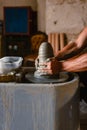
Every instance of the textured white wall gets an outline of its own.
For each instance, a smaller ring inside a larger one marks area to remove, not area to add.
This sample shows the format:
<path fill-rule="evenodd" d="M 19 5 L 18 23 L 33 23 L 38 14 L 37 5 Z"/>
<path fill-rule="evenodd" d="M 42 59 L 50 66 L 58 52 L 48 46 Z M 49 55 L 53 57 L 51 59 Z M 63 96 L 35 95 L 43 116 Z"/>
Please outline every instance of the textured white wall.
<path fill-rule="evenodd" d="M 46 0 L 46 31 L 47 33 L 52 32 L 64 32 L 74 34 L 78 34 L 87 24 L 87 1 L 85 0 Z"/>

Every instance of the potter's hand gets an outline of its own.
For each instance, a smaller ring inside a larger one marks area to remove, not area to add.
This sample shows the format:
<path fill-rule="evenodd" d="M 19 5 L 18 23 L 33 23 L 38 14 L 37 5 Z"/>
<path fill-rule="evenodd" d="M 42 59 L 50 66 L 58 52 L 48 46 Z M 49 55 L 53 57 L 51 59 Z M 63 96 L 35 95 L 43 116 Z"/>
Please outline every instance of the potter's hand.
<path fill-rule="evenodd" d="M 41 63 L 39 64 L 45 66 L 44 68 L 40 68 L 40 71 L 43 72 L 44 72 L 51 75 L 56 74 L 58 74 L 61 70 L 61 62 L 59 62 L 59 61 L 55 59 L 55 57 L 51 58 L 49 58 L 45 61 L 47 62 Z"/>

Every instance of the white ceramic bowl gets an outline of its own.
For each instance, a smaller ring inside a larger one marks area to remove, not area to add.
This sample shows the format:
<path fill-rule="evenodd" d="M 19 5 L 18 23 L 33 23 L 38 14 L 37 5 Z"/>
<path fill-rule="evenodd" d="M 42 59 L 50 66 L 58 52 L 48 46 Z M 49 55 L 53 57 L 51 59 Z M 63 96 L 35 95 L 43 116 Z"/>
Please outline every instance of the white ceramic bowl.
<path fill-rule="evenodd" d="M 22 57 L 8 56 L 6 56 L 0 59 L 0 74 L 6 74 L 19 68 L 20 67 L 21 67 L 23 59 Z"/>

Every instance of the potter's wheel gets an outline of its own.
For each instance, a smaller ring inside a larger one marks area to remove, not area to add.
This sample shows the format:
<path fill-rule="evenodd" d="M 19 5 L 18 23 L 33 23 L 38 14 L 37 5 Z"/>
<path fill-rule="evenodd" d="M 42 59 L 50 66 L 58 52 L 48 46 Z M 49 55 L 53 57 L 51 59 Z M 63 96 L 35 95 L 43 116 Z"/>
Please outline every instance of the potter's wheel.
<path fill-rule="evenodd" d="M 46 77 L 44 76 L 36 77 L 34 76 L 34 72 L 29 72 L 31 73 L 27 73 L 25 76 L 25 78 L 29 81 L 33 83 L 62 83 L 72 80 L 74 76 L 72 73 L 66 72 L 60 72 L 59 77 L 58 75 L 58 79 L 57 77 L 52 77 L 48 78 L 46 75 Z"/>
<path fill-rule="evenodd" d="M 73 74 L 66 72 L 61 72 L 57 75 L 50 75 L 46 73 L 40 71 L 40 69 L 42 69 L 47 66 L 43 65 L 40 64 L 42 63 L 51 61 L 54 56 L 53 49 L 50 43 L 46 42 L 44 42 L 40 45 L 38 55 L 38 60 L 35 61 L 35 63 L 36 71 L 31 73 L 27 73 L 25 76 L 25 78 L 29 81 L 33 83 L 61 83 L 69 81 L 71 78 L 71 77 L 75 77 L 73 76 L 71 75 Z"/>

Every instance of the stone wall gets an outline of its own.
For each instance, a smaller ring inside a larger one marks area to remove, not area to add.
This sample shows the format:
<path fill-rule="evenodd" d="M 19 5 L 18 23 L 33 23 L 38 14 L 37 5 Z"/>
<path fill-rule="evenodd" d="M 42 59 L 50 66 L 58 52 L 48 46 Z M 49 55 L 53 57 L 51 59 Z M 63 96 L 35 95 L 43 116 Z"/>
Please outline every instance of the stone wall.
<path fill-rule="evenodd" d="M 74 39 L 81 31 L 87 24 L 87 1 L 85 0 L 46 0 L 46 31 L 47 33 L 54 32 L 63 32 L 67 33 L 69 39 Z"/>

